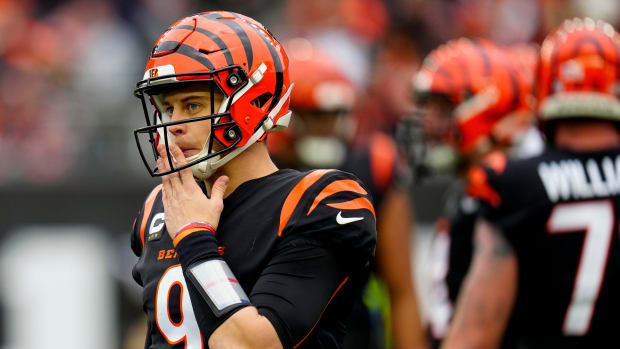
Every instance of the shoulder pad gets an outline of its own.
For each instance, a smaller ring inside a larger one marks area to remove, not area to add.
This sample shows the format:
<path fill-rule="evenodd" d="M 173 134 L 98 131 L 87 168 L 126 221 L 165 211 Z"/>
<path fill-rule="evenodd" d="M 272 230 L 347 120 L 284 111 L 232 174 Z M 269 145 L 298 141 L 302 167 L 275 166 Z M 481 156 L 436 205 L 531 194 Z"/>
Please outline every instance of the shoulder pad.
<path fill-rule="evenodd" d="M 329 201 L 326 206 L 342 210 L 354 210 L 363 209 L 368 211 L 372 214 L 372 218 L 375 219 L 375 215 L 374 208 L 369 198 L 368 192 L 354 175 L 338 170 L 316 170 L 306 174 L 293 188 L 287 196 L 283 205 L 280 217 L 278 232 L 278 236 L 282 236 L 283 231 L 288 225 L 295 212 L 297 217 L 303 217 L 310 216 L 324 201 Z"/>
<path fill-rule="evenodd" d="M 487 202 L 496 207 L 500 206 L 501 198 L 499 194 L 489 181 L 489 174 L 490 170 L 486 170 L 480 166 L 474 166 L 467 172 L 467 185 L 466 190 L 467 194 L 475 198 L 477 198 Z"/>
<path fill-rule="evenodd" d="M 142 218 L 141 218 L 138 232 L 141 242 L 142 248 L 144 248 L 145 242 L 145 231 L 148 220 L 155 200 L 159 193 L 162 191 L 163 186 L 164 185 L 160 184 L 154 188 L 149 195 L 145 201 L 143 206 L 142 213 Z"/>

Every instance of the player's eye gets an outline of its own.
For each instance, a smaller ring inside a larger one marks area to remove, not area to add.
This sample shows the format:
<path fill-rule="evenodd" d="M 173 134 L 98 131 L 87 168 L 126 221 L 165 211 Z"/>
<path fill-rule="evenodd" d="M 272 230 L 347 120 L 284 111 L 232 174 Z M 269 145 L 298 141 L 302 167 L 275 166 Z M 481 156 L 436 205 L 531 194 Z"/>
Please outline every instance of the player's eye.
<path fill-rule="evenodd" d="M 202 107 L 202 105 L 198 103 L 188 103 L 187 105 L 187 109 L 189 113 L 196 113 L 200 111 Z"/>
<path fill-rule="evenodd" d="M 172 117 L 174 109 L 171 105 L 170 107 L 166 107 L 164 110 L 164 114 L 170 118 Z"/>

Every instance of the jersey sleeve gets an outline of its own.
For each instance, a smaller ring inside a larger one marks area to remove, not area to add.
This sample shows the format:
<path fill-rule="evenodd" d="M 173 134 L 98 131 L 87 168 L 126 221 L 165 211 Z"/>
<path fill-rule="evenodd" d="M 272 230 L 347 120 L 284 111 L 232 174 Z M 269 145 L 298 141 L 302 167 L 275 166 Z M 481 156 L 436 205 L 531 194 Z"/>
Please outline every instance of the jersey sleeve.
<path fill-rule="evenodd" d="M 321 178 L 302 195 L 291 217 L 280 234 L 282 239 L 286 240 L 294 237 L 302 237 L 321 241 L 348 253 L 367 251 L 373 250 L 376 243 L 376 222 L 375 211 L 372 197 L 365 184 L 352 174 L 341 171 L 334 170 L 325 173 Z"/>
<path fill-rule="evenodd" d="M 141 207 L 132 225 L 132 229 L 130 239 L 130 246 L 133 252 L 137 257 L 141 257 L 144 248 L 145 240 L 145 231 L 146 225 L 151 213 L 155 199 L 161 191 L 162 186 L 159 185 L 153 189 Z M 136 264 L 131 272 L 134 279 L 139 285 L 143 286 L 142 278 Z"/>
<path fill-rule="evenodd" d="M 142 207 L 138 212 L 136 217 L 133 221 L 132 228 L 130 239 L 130 245 L 132 250 L 138 258 L 142 253 L 143 246 L 142 245 L 139 233 L 139 223 L 142 219 Z"/>
<path fill-rule="evenodd" d="M 139 257 L 141 254 L 144 246 L 145 240 L 144 242 L 145 237 L 144 234 L 147 221 L 151 213 L 153 206 L 155 200 L 162 189 L 162 185 L 160 184 L 154 188 L 144 202 L 142 206 L 138 212 L 138 214 L 133 223 L 131 236 L 130 241 L 131 248 L 135 255 Z"/>
<path fill-rule="evenodd" d="M 513 247 L 518 244 L 518 240 L 522 234 L 515 230 L 515 224 L 523 220 L 523 215 L 528 213 L 529 211 L 515 205 L 514 195 L 520 191 L 531 190 L 523 182 L 523 178 L 519 178 L 516 174 L 506 171 L 498 172 L 492 169 L 484 167 L 474 167 L 470 172 L 468 176 L 469 181 L 467 190 L 468 194 L 478 199 L 480 203 L 480 217 L 498 227 Z"/>
<path fill-rule="evenodd" d="M 334 313 L 341 312 L 349 313 L 349 306 L 367 278 L 374 253 L 376 238 L 374 210 L 370 198 L 362 184 L 352 175 L 344 172 L 334 171 L 324 176 L 304 195 L 282 235 L 273 256 L 263 271 L 249 297 L 261 314 L 269 319 L 279 336 L 284 348 L 296 347 L 310 336 L 327 336 L 327 332 L 312 332 L 318 322 L 338 318 Z M 335 302 L 340 297 L 348 300 Z"/>

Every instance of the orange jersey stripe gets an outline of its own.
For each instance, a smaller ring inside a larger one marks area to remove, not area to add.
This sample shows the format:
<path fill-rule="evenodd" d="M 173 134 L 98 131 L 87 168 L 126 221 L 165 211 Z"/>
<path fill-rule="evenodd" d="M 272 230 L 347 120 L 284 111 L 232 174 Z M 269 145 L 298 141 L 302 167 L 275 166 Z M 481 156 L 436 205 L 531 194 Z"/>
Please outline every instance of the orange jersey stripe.
<path fill-rule="evenodd" d="M 149 195 L 145 203 L 144 208 L 143 216 L 141 221 L 140 230 L 140 236 L 143 249 L 144 248 L 145 242 L 145 230 L 149 215 L 151 214 L 152 207 L 155 199 L 157 195 L 162 189 L 163 185 L 160 184 L 153 189 L 153 190 Z"/>
<path fill-rule="evenodd" d="M 493 206 L 498 207 L 501 203 L 501 197 L 497 192 L 488 182 L 488 178 L 486 173 L 480 166 L 475 166 L 469 170 L 467 175 L 469 182 L 466 188 L 466 191 L 468 195 L 484 200 L 492 204 Z"/>
<path fill-rule="evenodd" d="M 284 229 L 298 204 L 306 190 L 327 173 L 334 170 L 316 170 L 307 175 L 298 183 L 295 186 L 288 195 L 283 205 L 281 212 L 278 232 L 278 236 L 281 237 L 283 229 Z"/>
<path fill-rule="evenodd" d="M 343 210 L 347 210 L 366 209 L 370 211 L 375 219 L 376 220 L 375 212 L 373 206 L 368 199 L 361 197 L 356 199 L 344 202 L 338 203 L 327 204 L 328 206 L 339 209 Z"/>
<path fill-rule="evenodd" d="M 308 216 L 314 210 L 319 203 L 327 197 L 339 192 L 348 191 L 366 195 L 367 193 L 356 181 L 352 180 L 339 180 L 331 183 L 323 189 L 315 199 L 307 214 Z"/>

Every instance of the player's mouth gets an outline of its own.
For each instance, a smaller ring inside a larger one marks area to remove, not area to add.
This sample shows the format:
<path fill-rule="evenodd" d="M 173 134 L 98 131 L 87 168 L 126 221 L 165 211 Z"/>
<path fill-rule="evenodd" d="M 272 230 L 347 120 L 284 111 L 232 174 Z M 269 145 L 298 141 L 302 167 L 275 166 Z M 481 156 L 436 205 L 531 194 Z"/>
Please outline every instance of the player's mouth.
<path fill-rule="evenodd" d="M 181 147 L 181 149 L 185 157 L 188 158 L 199 153 L 199 150 L 192 148 L 185 148 Z"/>
<path fill-rule="evenodd" d="M 184 154 L 185 158 L 188 158 L 200 152 L 201 151 L 190 146 L 180 145 L 177 142 L 177 144 L 179 148 L 182 152 Z"/>

